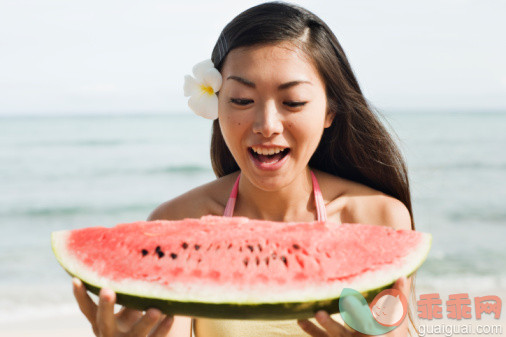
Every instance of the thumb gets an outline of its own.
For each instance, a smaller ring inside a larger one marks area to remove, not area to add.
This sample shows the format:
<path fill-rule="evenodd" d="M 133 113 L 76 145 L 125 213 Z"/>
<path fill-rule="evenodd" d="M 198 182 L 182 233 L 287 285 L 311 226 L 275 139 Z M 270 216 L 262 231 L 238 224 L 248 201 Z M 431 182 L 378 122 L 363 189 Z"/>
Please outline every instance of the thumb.
<path fill-rule="evenodd" d="M 408 291 L 409 287 L 409 283 L 406 277 L 404 276 L 403 276 L 398 279 L 397 279 L 392 288 L 400 291 L 404 294 L 406 294 Z"/>

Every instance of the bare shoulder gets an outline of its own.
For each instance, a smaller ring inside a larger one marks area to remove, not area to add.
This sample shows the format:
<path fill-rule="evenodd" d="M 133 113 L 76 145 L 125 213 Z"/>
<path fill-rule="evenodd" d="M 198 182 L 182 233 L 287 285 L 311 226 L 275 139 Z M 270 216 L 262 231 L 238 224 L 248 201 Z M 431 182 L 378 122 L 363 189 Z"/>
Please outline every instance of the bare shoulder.
<path fill-rule="evenodd" d="M 411 229 L 411 217 L 407 208 L 401 201 L 365 185 L 329 174 L 324 172 L 318 171 L 318 177 L 324 198 L 328 201 L 326 205 L 330 218 L 334 212 L 341 222 L 371 224 L 391 227 L 395 229 Z"/>
<path fill-rule="evenodd" d="M 352 222 L 385 226 L 391 227 L 395 229 L 411 229 L 411 217 L 407 208 L 401 201 L 367 186 L 353 182 L 351 182 L 347 198 L 347 212 Z"/>
<path fill-rule="evenodd" d="M 204 215 L 222 215 L 230 192 L 237 176 L 238 172 L 233 173 L 192 189 L 185 193 L 163 203 L 156 208 L 150 215 L 148 220 L 178 220 L 186 218 L 198 218 Z"/>

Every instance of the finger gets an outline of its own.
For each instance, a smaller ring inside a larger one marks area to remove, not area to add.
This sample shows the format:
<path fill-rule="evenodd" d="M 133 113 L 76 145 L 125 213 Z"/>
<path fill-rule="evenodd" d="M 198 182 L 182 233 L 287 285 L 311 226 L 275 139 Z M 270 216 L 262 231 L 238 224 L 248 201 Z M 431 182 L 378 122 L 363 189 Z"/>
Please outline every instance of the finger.
<path fill-rule="evenodd" d="M 400 290 L 400 288 L 401 288 L 405 285 L 406 281 L 406 279 L 403 275 L 403 277 L 398 278 L 395 283 L 394 282 L 393 288 Z"/>
<path fill-rule="evenodd" d="M 156 329 L 150 335 L 150 337 L 166 337 L 170 330 L 174 320 L 173 316 L 166 316 L 160 323 Z"/>
<path fill-rule="evenodd" d="M 145 336 L 151 331 L 162 315 L 160 311 L 156 309 L 149 309 L 141 319 L 131 327 L 133 328 L 130 331 L 126 336 L 138 336 L 140 335 Z"/>
<path fill-rule="evenodd" d="M 122 326 L 119 328 L 126 330 L 130 329 L 131 326 L 142 317 L 142 312 L 140 311 L 124 307 L 116 314 L 117 322 L 117 323 Z"/>
<path fill-rule="evenodd" d="M 321 310 L 316 313 L 315 317 L 318 323 L 332 336 L 349 336 L 351 335 L 349 331 L 342 325 L 331 318 L 329 314 L 325 311 Z"/>
<path fill-rule="evenodd" d="M 328 334 L 320 328 L 318 327 L 310 321 L 308 320 L 298 320 L 297 322 L 298 324 L 305 332 L 314 337 L 328 337 Z"/>
<path fill-rule="evenodd" d="M 99 303 L 97 313 L 97 325 L 100 332 L 101 337 L 113 337 L 115 333 L 116 328 L 116 324 L 114 312 L 114 305 L 116 298 L 115 294 L 111 289 L 101 288 L 99 296 Z"/>
<path fill-rule="evenodd" d="M 81 281 L 74 277 L 72 281 L 73 285 L 73 292 L 78 304 L 81 311 L 92 325 L 96 325 L 97 306 L 90 297 L 87 293 L 86 289 Z"/>
<path fill-rule="evenodd" d="M 407 296 L 409 291 L 410 283 L 407 278 L 403 276 L 402 278 L 397 279 L 392 288 L 396 289 L 400 291 L 406 296 Z"/>

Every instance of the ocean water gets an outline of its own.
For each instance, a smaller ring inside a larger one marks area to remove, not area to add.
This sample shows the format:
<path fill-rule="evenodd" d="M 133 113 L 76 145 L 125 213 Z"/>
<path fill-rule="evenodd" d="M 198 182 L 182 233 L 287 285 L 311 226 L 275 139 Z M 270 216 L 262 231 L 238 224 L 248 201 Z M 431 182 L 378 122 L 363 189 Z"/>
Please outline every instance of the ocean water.
<path fill-rule="evenodd" d="M 110 226 L 117 223 L 144 220 L 157 205 L 214 178 L 209 159 L 210 122 L 189 114 L 176 115 L 74 116 L 0 117 L 0 270 L 0 322 L 31 316 L 53 315 L 76 306 L 72 297 L 70 279 L 56 261 L 50 248 L 50 233 L 56 230 L 95 226 Z M 445 113 L 385 113 L 385 119 L 396 133 L 409 166 L 417 230 L 433 233 L 433 247 L 426 262 L 417 274 L 417 287 L 436 290 L 451 286 L 457 293 L 472 290 L 506 289 L 506 251 L 504 243 L 506 234 L 506 113 L 476 111 Z"/>

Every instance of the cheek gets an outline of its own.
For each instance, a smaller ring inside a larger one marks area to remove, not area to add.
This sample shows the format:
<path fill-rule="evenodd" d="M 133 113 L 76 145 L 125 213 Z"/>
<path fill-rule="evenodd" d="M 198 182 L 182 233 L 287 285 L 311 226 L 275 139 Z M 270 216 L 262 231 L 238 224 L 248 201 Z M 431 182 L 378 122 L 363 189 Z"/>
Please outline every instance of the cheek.
<path fill-rule="evenodd" d="M 306 142 L 308 146 L 314 146 L 314 142 L 318 143 L 320 139 L 323 132 L 324 126 L 323 120 L 319 118 L 315 118 L 315 115 L 307 114 L 308 115 L 301 116 L 295 121 L 290 122 L 286 124 L 287 128 L 294 137 L 298 138 Z"/>
<path fill-rule="evenodd" d="M 229 149 L 234 153 L 236 148 L 241 148 L 243 143 L 246 132 L 247 126 L 247 122 L 244 118 L 244 116 L 240 116 L 237 114 L 229 114 L 225 112 L 219 114 L 219 121 L 222 134 L 225 141 Z"/>
<path fill-rule="evenodd" d="M 225 126 L 226 127 L 232 130 L 236 127 L 240 126 L 245 123 L 244 122 L 242 119 L 234 117 L 231 115 L 227 115 L 222 118 L 223 123 Z"/>

